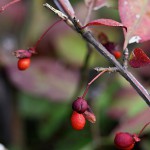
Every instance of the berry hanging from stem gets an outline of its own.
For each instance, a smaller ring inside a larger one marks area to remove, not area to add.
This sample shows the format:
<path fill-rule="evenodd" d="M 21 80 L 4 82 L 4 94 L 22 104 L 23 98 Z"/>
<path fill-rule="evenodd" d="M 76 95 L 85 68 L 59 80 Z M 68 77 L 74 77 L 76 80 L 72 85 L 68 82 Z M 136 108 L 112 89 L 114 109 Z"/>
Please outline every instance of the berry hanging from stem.
<path fill-rule="evenodd" d="M 50 30 L 57 24 L 61 22 L 62 20 L 63 19 L 56 21 L 56 22 L 46 29 L 45 31 L 37 41 L 33 47 L 29 48 L 30 49 L 33 51 L 36 51 L 37 46 L 39 45 L 41 41 L 49 31 Z"/>
<path fill-rule="evenodd" d="M 101 72 L 89 82 L 82 96 L 82 98 L 86 98 L 85 97 L 91 84 L 103 74 L 109 70 L 107 68 Z"/>
<path fill-rule="evenodd" d="M 30 65 L 30 58 L 21 58 L 23 59 L 19 59 L 18 62 L 18 69 L 21 70 L 26 70 Z"/>
<path fill-rule="evenodd" d="M 144 125 L 144 126 L 139 133 L 140 134 L 131 134 L 127 132 L 120 132 L 115 135 L 115 137 L 114 142 L 116 147 L 121 150 L 132 150 L 134 147 L 135 143 L 141 141 L 140 137 L 145 128 L 149 125 L 150 125 L 150 122 L 148 122 L 148 123 Z"/>
<path fill-rule="evenodd" d="M 31 58 L 32 54 L 36 54 L 37 53 L 36 50 L 37 46 L 39 45 L 41 41 L 49 31 L 50 30 L 57 24 L 61 22 L 62 20 L 62 19 L 57 21 L 49 27 L 46 30 L 41 36 L 32 48 L 31 46 L 30 48 L 26 50 L 22 49 L 14 51 L 13 55 L 14 54 L 19 60 L 18 61 L 18 69 L 21 70 L 26 70 L 30 65 L 30 56 Z"/>
<path fill-rule="evenodd" d="M 76 127 L 80 126 L 81 124 L 79 117 L 81 114 L 82 118 L 84 117 L 84 119 L 82 119 L 83 121 L 86 117 L 86 119 L 92 123 L 95 123 L 96 122 L 96 118 L 93 112 L 92 111 L 92 110 L 85 99 L 84 99 L 86 95 L 91 84 L 104 73 L 107 71 L 109 71 L 108 68 L 106 68 L 101 72 L 89 82 L 82 96 L 77 98 L 72 104 L 72 108 L 74 112 L 72 115 L 71 120 L 71 124 L 73 128 L 77 130 Z M 82 123 L 82 128 L 81 126 L 80 130 L 83 129 L 84 125 Z"/>

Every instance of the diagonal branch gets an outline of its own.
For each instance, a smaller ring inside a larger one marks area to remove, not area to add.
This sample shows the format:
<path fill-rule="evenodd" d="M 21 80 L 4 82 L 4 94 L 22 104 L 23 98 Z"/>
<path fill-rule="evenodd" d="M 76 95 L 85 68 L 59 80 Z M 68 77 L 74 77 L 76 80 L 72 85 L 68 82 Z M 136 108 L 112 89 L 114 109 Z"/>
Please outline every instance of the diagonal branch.
<path fill-rule="evenodd" d="M 150 107 L 150 98 L 149 94 L 145 88 L 141 85 L 133 75 L 118 62 L 113 55 L 109 53 L 105 47 L 100 43 L 97 41 L 96 40 L 91 33 L 92 32 L 86 31 L 84 33 L 80 32 L 83 38 L 88 42 L 94 46 L 97 51 L 98 51 L 100 55 L 101 54 L 111 63 L 118 68 L 118 72 L 128 81 L 139 94 Z"/>
<path fill-rule="evenodd" d="M 117 68 L 117 70 L 131 85 L 143 99 L 147 104 L 149 107 L 150 105 L 150 96 L 146 89 L 142 86 L 134 76 L 124 67 L 119 63 L 121 62 L 118 62 L 114 56 L 110 53 L 109 52 L 104 46 L 95 39 L 91 32 L 84 29 L 85 30 L 81 30 L 81 23 L 77 20 L 75 19 L 77 18 L 74 18 L 71 20 L 67 18 L 65 19 L 68 19 L 64 21 L 67 23 L 68 22 L 72 22 L 73 26 L 74 24 L 74 29 L 72 25 L 71 26 L 76 32 L 80 33 L 83 38 L 89 43 L 92 45 L 93 45 L 100 55 L 102 55 L 111 63 Z M 47 5 L 49 4 L 45 5 L 47 4 L 43 5 L 48 8 Z M 71 25 L 69 24 L 68 24 L 69 26 Z"/>

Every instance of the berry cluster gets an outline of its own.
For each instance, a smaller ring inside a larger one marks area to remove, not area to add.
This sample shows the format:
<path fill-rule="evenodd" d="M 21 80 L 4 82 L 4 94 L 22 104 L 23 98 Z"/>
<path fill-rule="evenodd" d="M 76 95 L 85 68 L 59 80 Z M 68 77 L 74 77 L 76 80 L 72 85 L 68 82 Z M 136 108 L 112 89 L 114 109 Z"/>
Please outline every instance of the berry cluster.
<path fill-rule="evenodd" d="M 96 122 L 96 118 L 92 110 L 85 99 L 84 98 L 86 95 L 91 84 L 99 77 L 104 73 L 109 70 L 106 69 L 101 72 L 89 82 L 82 96 L 83 97 L 78 97 L 72 104 L 72 108 L 74 112 L 73 113 L 71 117 L 71 123 L 72 127 L 76 130 L 80 130 L 84 128 L 85 124 L 85 118 L 92 123 L 95 123 Z"/>
<path fill-rule="evenodd" d="M 77 100 L 74 101 L 72 105 L 73 113 L 71 117 L 71 124 L 73 128 L 73 129 L 78 130 L 82 130 L 84 128 L 86 121 L 86 119 L 92 123 L 95 123 L 96 122 L 96 118 L 94 114 L 91 109 L 86 100 L 81 97 L 78 97 Z"/>

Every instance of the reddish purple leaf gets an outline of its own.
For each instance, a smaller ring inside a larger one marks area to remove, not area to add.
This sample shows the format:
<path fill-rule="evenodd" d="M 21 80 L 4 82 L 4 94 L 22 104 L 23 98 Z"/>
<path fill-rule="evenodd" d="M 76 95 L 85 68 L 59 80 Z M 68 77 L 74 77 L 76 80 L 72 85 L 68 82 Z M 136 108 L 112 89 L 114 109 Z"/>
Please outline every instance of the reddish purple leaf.
<path fill-rule="evenodd" d="M 136 68 L 142 67 L 147 65 L 150 64 L 150 58 L 144 53 L 142 49 L 138 48 L 135 48 L 132 52 L 130 56 L 129 63 L 131 67 Z"/>
<path fill-rule="evenodd" d="M 125 118 L 123 122 L 122 120 L 121 122 L 112 132 L 113 137 L 115 133 L 119 131 L 127 131 L 132 133 L 137 132 L 135 133 L 139 133 L 140 129 L 144 126 L 144 124 L 148 123 L 150 121 L 149 117 L 150 109 L 148 108 L 146 108 L 144 109 L 135 115 L 131 117 L 131 116 L 129 117 L 125 116 L 126 120 Z M 146 130 L 149 131 L 149 129 Z"/>
<path fill-rule="evenodd" d="M 127 31 L 127 29 L 123 24 L 111 19 L 96 19 L 98 20 L 94 20 L 90 22 L 81 28 L 83 29 L 89 26 L 103 25 L 106 26 L 118 27 L 122 27 L 123 28 Z"/>
<path fill-rule="evenodd" d="M 19 71 L 17 67 L 16 62 L 12 63 L 7 66 L 7 69 L 9 76 L 10 79 L 19 90 L 34 94 L 37 96 L 41 96 L 56 101 L 65 101 L 69 100 L 72 96 L 76 88 L 78 81 L 78 76 L 79 78 L 78 72 L 72 69 L 69 69 L 62 64 L 56 61 L 57 60 L 52 60 L 45 58 L 38 58 L 36 59 L 31 61 L 31 66 L 25 71 Z"/>
<path fill-rule="evenodd" d="M 142 42 L 149 40 L 150 40 L 150 27 L 149 29 L 150 23 L 150 1 L 148 0 L 142 1 L 144 0 L 119 0 L 119 12 L 122 24 L 128 28 L 128 32 L 126 33 L 125 34 L 124 50 L 127 47 L 128 43 L 132 43 L 137 42 L 137 43 Z"/>
<path fill-rule="evenodd" d="M 105 6 L 108 7 L 113 7 L 115 2 L 111 0 L 96 0 L 93 8 L 95 10 L 97 10 Z M 84 0 L 87 7 L 90 7 L 91 3 L 93 0 Z"/>

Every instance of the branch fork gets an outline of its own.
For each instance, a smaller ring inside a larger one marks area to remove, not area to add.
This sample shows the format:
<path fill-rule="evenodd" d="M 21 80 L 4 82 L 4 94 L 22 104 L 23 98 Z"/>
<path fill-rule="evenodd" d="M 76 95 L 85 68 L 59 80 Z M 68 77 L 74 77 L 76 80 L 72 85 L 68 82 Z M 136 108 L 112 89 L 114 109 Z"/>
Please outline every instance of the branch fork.
<path fill-rule="evenodd" d="M 58 10 L 55 9 L 47 3 L 42 5 L 48 8 L 58 15 L 61 19 L 62 19 L 73 29 L 77 32 L 81 34 L 81 35 L 84 39 L 86 41 L 90 44 L 93 45 L 98 52 L 100 54 L 104 56 L 109 62 L 115 66 L 116 67 L 109 67 L 107 71 L 112 72 L 116 71 L 120 73 L 132 86 L 143 99 L 147 104 L 149 107 L 150 105 L 150 96 L 148 92 L 137 80 L 127 69 L 128 65 L 127 63 L 128 61 L 128 51 L 127 47 L 124 51 L 124 53 L 123 64 L 120 64 L 120 62 L 118 62 L 112 54 L 110 54 L 108 50 L 100 43 L 95 39 L 91 32 L 85 29 L 82 30 L 81 28 L 81 24 L 77 18 L 71 18 L 71 16 L 67 16 Z M 104 72 L 103 71 L 107 68 L 101 68 L 96 67 L 95 70 Z M 69 19 L 70 18 L 72 19 Z"/>

